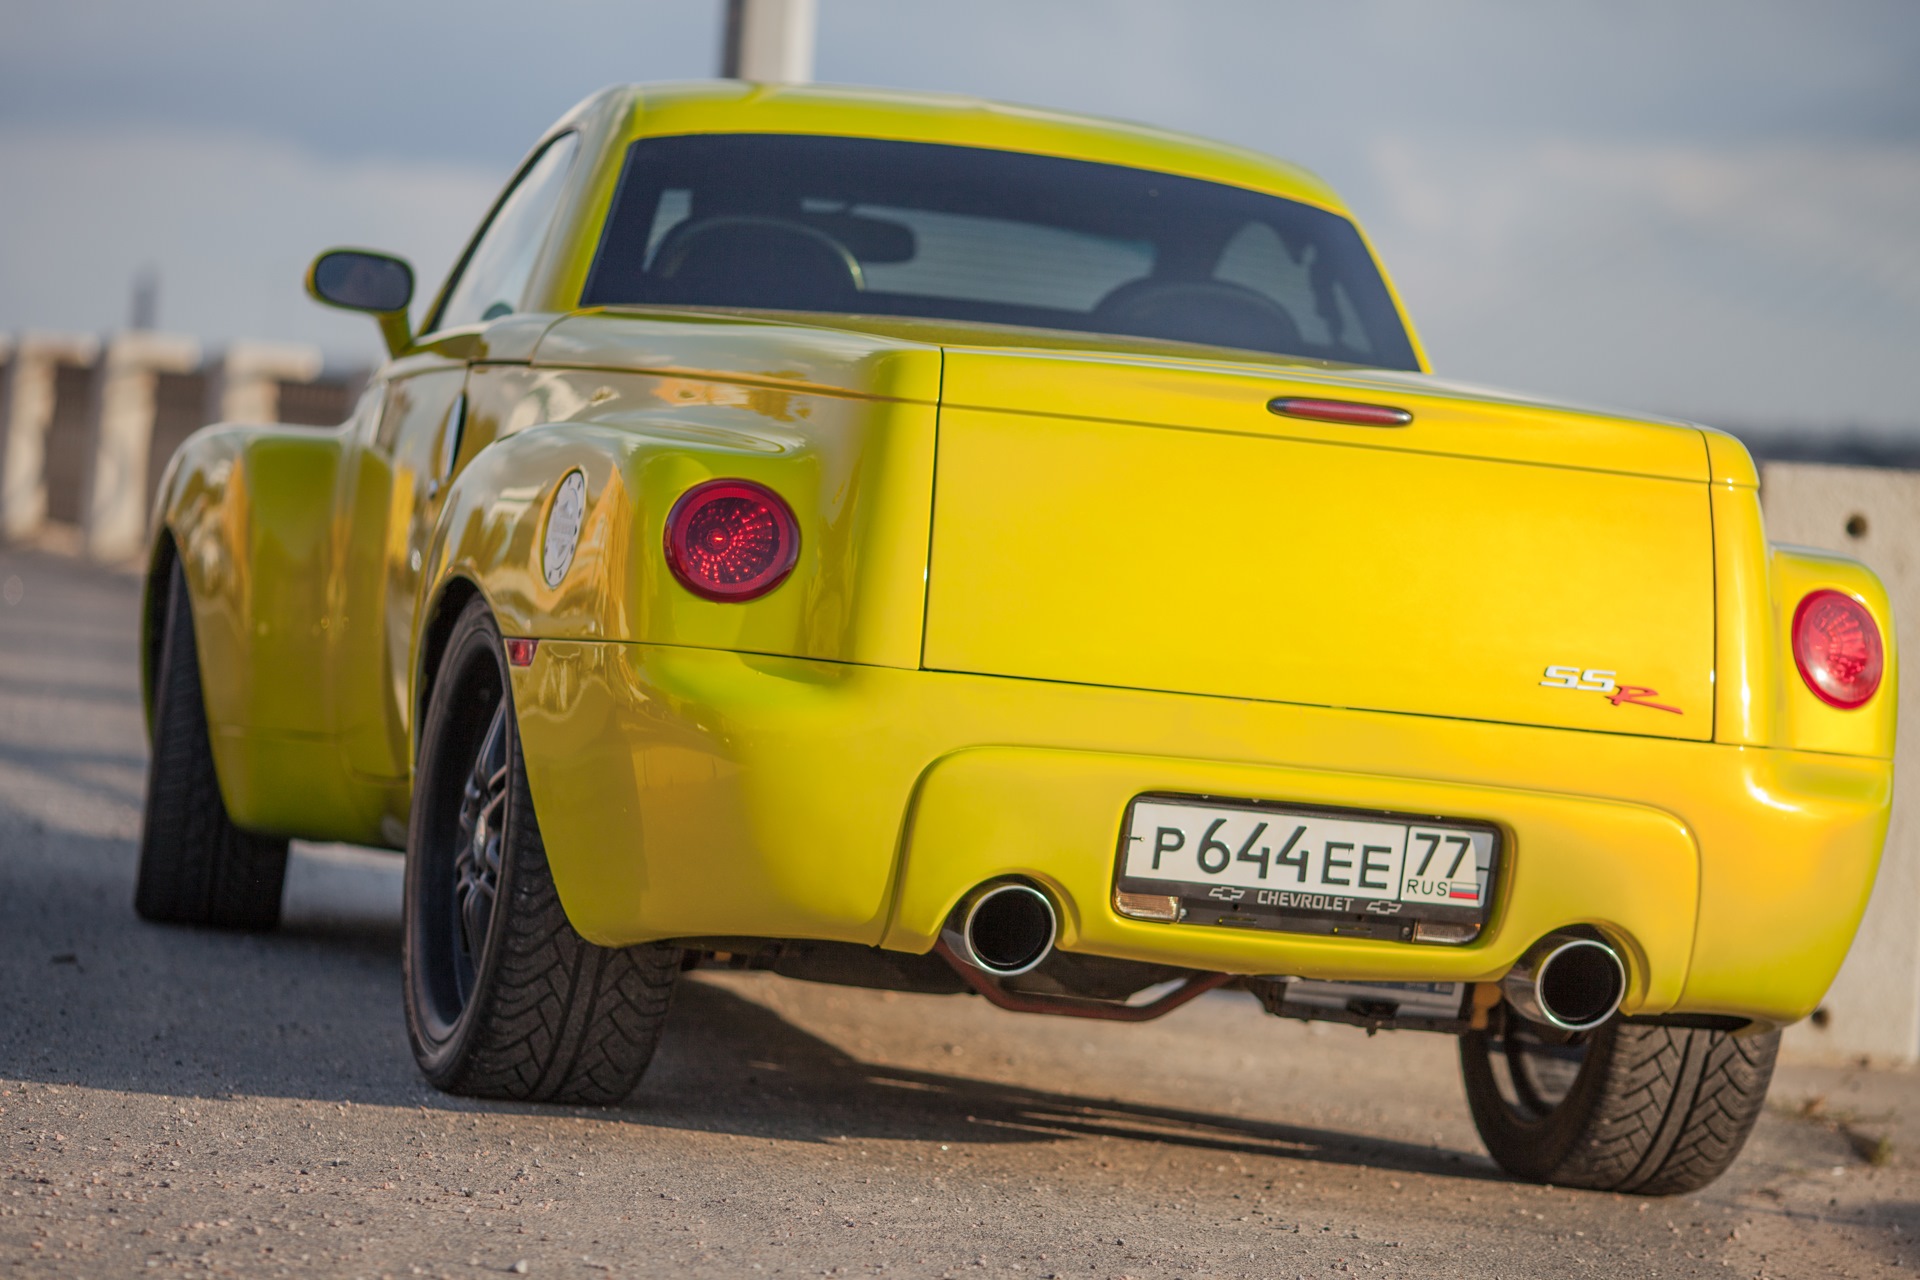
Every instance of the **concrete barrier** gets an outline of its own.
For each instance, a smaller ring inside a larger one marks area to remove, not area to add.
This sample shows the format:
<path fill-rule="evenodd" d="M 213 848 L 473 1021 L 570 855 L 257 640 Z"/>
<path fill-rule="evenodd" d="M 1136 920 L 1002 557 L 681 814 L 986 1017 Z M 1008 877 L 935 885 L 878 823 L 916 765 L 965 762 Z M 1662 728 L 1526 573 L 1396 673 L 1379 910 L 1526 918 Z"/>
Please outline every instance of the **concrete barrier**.
<path fill-rule="evenodd" d="M 142 550 L 146 533 L 148 463 L 157 411 L 157 388 L 159 375 L 191 373 L 200 363 L 200 347 L 195 340 L 179 335 L 135 331 L 113 337 L 94 366 L 86 454 L 89 463 L 83 480 L 82 545 L 90 559 L 111 562 L 134 558 Z"/>
<path fill-rule="evenodd" d="M 279 421 L 283 386 L 288 383 L 309 383 L 320 376 L 324 362 L 318 349 L 307 345 L 248 341 L 240 341 L 227 345 L 220 360 L 213 364 L 207 378 L 205 422 L 273 423 Z"/>
<path fill-rule="evenodd" d="M 150 501 L 167 457 L 188 433 L 209 421 L 289 422 L 324 426 L 344 419 L 368 373 L 363 369 L 326 374 L 320 350 L 306 345 L 237 341 L 206 359 L 196 339 L 137 330 L 108 337 L 36 332 L 0 337 L 0 541 L 47 539 L 103 562 L 123 562 L 141 554 Z"/>
<path fill-rule="evenodd" d="M 12 542 L 38 534 L 47 519 L 49 502 L 46 461 L 48 436 L 53 424 L 56 405 L 56 375 L 60 365 L 89 366 L 98 358 L 99 340 L 93 336 L 30 332 L 11 342 L 6 363 L 0 370 L 0 537 Z"/>

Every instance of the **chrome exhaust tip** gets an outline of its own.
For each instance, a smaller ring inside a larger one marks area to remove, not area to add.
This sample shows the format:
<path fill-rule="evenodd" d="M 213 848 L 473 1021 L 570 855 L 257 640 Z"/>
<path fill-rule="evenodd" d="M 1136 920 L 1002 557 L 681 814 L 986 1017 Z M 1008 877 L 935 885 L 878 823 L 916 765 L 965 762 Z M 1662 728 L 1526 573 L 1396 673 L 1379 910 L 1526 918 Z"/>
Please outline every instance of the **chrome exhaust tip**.
<path fill-rule="evenodd" d="M 1033 886 L 1017 881 L 996 881 L 977 887 L 959 904 L 941 935 L 949 950 L 966 963 L 995 977 L 1011 977 L 1029 972 L 1043 962 L 1053 949 L 1059 927 L 1052 900 Z"/>
<path fill-rule="evenodd" d="M 1615 1014 L 1626 992 L 1627 975 L 1623 960 L 1611 946 L 1591 938 L 1568 934 L 1552 934 L 1538 941 L 1501 981 L 1506 1000 L 1524 1017 L 1571 1033 L 1598 1028 Z"/>

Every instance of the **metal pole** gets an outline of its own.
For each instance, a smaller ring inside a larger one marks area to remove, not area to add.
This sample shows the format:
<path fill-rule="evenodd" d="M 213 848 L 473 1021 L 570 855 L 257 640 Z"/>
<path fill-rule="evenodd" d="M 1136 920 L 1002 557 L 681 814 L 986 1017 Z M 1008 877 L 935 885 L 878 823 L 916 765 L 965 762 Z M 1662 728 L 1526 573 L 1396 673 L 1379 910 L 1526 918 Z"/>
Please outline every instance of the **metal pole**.
<path fill-rule="evenodd" d="M 817 22 L 817 0 L 726 0 L 720 74 L 725 78 L 771 83 L 806 83 L 812 79 Z"/>

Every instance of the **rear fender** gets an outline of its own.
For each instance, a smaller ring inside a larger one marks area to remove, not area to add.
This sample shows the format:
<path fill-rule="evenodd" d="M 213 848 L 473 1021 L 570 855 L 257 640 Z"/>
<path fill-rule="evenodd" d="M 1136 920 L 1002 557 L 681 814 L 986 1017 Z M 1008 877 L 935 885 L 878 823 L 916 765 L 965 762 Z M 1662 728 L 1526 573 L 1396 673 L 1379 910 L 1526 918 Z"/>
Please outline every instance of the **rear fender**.
<path fill-rule="evenodd" d="M 1782 745 L 1801 750 L 1891 759 L 1894 753 L 1898 694 L 1898 658 L 1892 606 L 1883 584 L 1867 566 L 1843 556 L 1804 547 L 1777 545 L 1770 548 L 1773 611 L 1770 620 L 1778 662 L 1779 712 L 1778 729 Z M 1851 710 L 1834 707 L 1815 696 L 1799 674 L 1793 657 L 1792 624 L 1799 603 L 1814 591 L 1836 590 L 1864 604 L 1879 627 L 1886 662 L 1880 688 L 1864 706 Z"/>
<path fill-rule="evenodd" d="M 157 552 L 161 538 L 170 543 L 184 569 L 192 602 L 210 724 L 297 733 L 324 733 L 329 729 L 324 682 L 315 678 L 326 666 L 331 517 L 342 442 L 334 433 L 215 425 L 188 439 L 169 469 L 148 592 L 164 592 L 170 557 Z"/>
<path fill-rule="evenodd" d="M 336 483 L 346 432 L 218 425 L 196 432 L 174 456 L 160 491 L 143 616 L 149 701 L 167 579 L 176 558 L 184 571 L 192 612 L 213 752 L 224 798 L 234 823 L 261 833 L 380 842 L 377 798 L 349 774 L 335 745 L 330 655 L 336 618 L 330 600 Z"/>
<path fill-rule="evenodd" d="M 447 491 L 423 574 L 433 586 L 422 625 L 411 705 L 417 717 L 431 695 L 438 654 L 451 618 L 477 593 L 488 602 L 505 636 L 540 639 L 542 656 L 561 654 L 558 679 L 523 688 L 517 706 L 536 808 L 554 818 L 542 827 L 571 919 L 590 920 L 595 904 L 568 890 L 605 847 L 603 826 L 581 832 L 563 781 L 578 778 L 589 741 L 610 727 L 582 711 L 576 694 L 620 666 L 597 669 L 579 662 L 580 640 L 648 641 L 684 652 L 702 650 L 824 659 L 837 671 L 856 672 L 861 666 L 919 667 L 932 487 L 935 406 L 931 403 L 739 386 L 700 379 L 579 370 L 477 372 L 470 432 L 489 441 L 464 465 Z M 797 561 L 788 578 L 765 596 L 741 604 L 697 598 L 674 579 L 663 554 L 666 519 L 675 501 L 694 485 L 717 477 L 755 481 L 782 495 L 801 530 Z M 576 469 L 586 481 L 586 506 L 572 560 L 552 583 L 545 576 L 544 533 L 560 483 Z M 584 420 L 515 421 L 533 410 L 580 413 Z M 679 735 L 670 716 L 649 718 L 644 732 Z M 787 663 L 778 671 L 818 674 L 820 665 Z M 876 922 L 879 904 L 868 901 L 855 912 Z"/>
<path fill-rule="evenodd" d="M 1847 557 L 1815 549 L 1769 543 L 1765 534 L 1757 471 L 1743 445 L 1723 432 L 1704 430 L 1712 476 L 1709 491 L 1713 514 L 1716 593 L 1715 741 L 1736 745 L 1785 748 L 1889 759 L 1893 753 L 1899 664 L 1890 603 L 1885 588 L 1869 568 Z M 1879 625 L 1886 659 L 1881 687 L 1865 706 L 1848 711 L 1832 707 L 1811 694 L 1795 667 L 1791 631 L 1795 610 L 1810 591 L 1837 589 L 1864 604 Z"/>
<path fill-rule="evenodd" d="M 436 599 L 456 581 L 471 581 L 490 602 L 504 635 L 551 639 L 639 641 L 907 667 L 918 667 L 931 481 L 931 407 L 822 399 L 825 405 L 805 429 L 790 425 L 696 424 L 683 415 L 661 415 L 660 422 L 558 422 L 531 426 L 500 438 L 478 453 L 449 488 L 429 562 Z M 691 487 L 714 478 L 746 479 L 770 487 L 790 505 L 800 528 L 799 556 L 790 577 L 764 597 L 726 604 L 698 598 L 674 579 L 664 555 L 665 521 L 675 501 Z M 545 527 L 561 481 L 577 469 L 586 480 L 586 508 L 572 560 L 552 583 L 544 573 Z M 895 413 L 922 415 L 924 433 L 887 430 Z"/>

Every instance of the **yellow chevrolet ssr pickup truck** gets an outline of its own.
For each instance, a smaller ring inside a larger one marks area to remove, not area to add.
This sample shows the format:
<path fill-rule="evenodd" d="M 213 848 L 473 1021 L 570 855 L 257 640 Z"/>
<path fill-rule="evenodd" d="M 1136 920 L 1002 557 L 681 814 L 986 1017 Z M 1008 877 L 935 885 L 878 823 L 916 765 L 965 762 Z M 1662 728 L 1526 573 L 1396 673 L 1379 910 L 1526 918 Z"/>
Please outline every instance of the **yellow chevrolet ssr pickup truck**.
<path fill-rule="evenodd" d="M 1494 1158 L 1520 1177 L 1654 1194 L 1700 1187 L 1732 1162 L 1764 1100 L 1780 1028 L 1815 1008 L 1844 957 L 1873 881 L 1889 808 L 1896 670 L 1884 590 L 1858 563 L 1768 544 L 1748 453 L 1721 433 L 1438 381 L 1363 235 L 1323 183 L 1284 162 L 1155 130 L 956 98 L 732 84 L 616 88 L 588 99 L 539 141 L 414 329 L 410 267 L 361 249 L 323 253 L 307 280 L 319 300 L 376 316 L 392 356 L 339 429 L 215 425 L 179 449 L 157 499 L 143 645 L 153 752 L 136 908 L 150 919 L 260 929 L 276 922 L 289 837 L 405 847 L 405 1010 L 420 1068 L 441 1089 L 518 1100 L 619 1101 L 647 1068 L 680 971 L 711 964 L 900 990 L 975 994 L 1011 1010 L 1141 1021 L 1229 983 L 1277 1015 L 1457 1034 L 1472 1113 Z"/>

